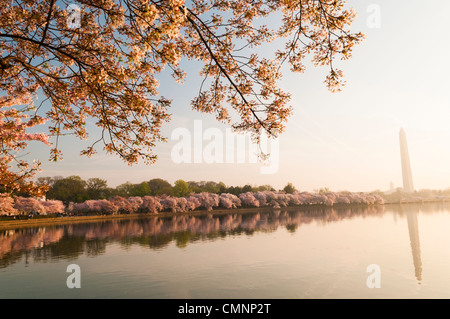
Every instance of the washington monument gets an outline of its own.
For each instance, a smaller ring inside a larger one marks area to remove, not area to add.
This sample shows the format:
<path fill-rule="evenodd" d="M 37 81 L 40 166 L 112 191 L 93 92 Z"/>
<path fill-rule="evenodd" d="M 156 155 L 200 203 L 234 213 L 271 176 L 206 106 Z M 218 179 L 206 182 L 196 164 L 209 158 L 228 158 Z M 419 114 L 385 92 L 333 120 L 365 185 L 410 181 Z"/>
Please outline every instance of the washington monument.
<path fill-rule="evenodd" d="M 405 131 L 402 128 L 399 133 L 400 144 L 401 160 L 402 165 L 403 185 L 403 191 L 406 192 L 413 192 L 414 190 L 413 182 L 408 149 Z"/>

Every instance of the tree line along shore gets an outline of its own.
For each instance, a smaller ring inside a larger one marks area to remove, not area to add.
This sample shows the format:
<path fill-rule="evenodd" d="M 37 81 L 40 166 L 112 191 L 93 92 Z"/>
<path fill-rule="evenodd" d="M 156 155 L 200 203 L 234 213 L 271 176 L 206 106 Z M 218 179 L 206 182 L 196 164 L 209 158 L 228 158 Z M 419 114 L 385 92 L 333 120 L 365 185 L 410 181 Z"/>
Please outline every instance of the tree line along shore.
<path fill-rule="evenodd" d="M 291 192 L 266 190 L 244 192 L 237 195 L 230 193 L 212 193 L 203 191 L 199 193 L 191 193 L 186 196 L 177 197 L 172 195 L 163 194 L 159 195 L 133 196 L 125 197 L 117 195 L 107 199 L 93 199 L 77 202 L 65 202 L 55 199 L 38 199 L 30 197 L 14 196 L 2 196 L 0 200 L 0 210 L 2 216 L 49 216 L 53 215 L 64 216 L 111 215 L 178 213 L 183 213 L 195 211 L 209 211 L 221 209 L 256 208 L 279 208 L 293 206 L 307 206 L 316 205 L 331 206 L 340 204 L 347 205 L 355 204 L 362 205 L 384 204 L 383 198 L 377 194 L 366 193 L 336 192 L 327 191 L 318 193 L 302 192 L 295 190 Z"/>
<path fill-rule="evenodd" d="M 387 194 L 377 191 L 367 193 L 343 191 L 333 192 L 326 188 L 322 188 L 314 192 L 298 191 L 292 183 L 288 183 L 283 189 L 277 190 L 270 185 L 253 186 L 249 185 L 239 186 L 227 186 L 221 182 L 205 181 L 199 182 L 178 180 L 172 185 L 168 181 L 158 178 L 135 184 L 128 182 L 122 184 L 114 188 L 108 187 L 107 181 L 99 178 L 91 178 L 85 181 L 77 175 L 67 177 L 40 177 L 37 182 L 48 187 L 45 198 L 26 197 L 22 194 L 0 194 L 0 213 L 3 221 L 13 218 L 18 221 L 28 219 L 32 217 L 36 219 L 43 218 L 69 216 L 114 216 L 119 215 L 142 214 L 181 213 L 200 211 L 225 210 L 243 208 L 277 208 L 294 206 L 295 207 L 316 205 L 330 207 L 336 205 L 372 205 L 392 203 L 434 201 L 433 192 L 416 192 L 419 197 L 404 194 L 399 190 L 391 194 Z M 446 195 L 441 191 L 440 195 Z"/>

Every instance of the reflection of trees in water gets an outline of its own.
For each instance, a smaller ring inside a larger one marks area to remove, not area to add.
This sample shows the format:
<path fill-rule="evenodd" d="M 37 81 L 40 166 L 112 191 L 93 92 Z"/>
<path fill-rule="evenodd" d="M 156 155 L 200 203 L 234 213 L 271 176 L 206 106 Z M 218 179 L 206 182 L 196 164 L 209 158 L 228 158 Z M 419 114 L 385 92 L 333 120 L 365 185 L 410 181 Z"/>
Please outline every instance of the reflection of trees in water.
<path fill-rule="evenodd" d="M 58 226 L 0 231 L 0 267 L 5 267 L 20 260 L 24 256 L 38 262 L 46 262 L 61 259 L 72 260 L 83 254 L 94 256 L 105 253 L 107 244 L 111 242 L 118 242 L 124 248 L 130 248 L 133 244 L 157 250 L 166 247 L 173 241 L 177 247 L 182 248 L 193 242 L 201 240 L 214 240 L 228 236 L 252 235 L 256 232 L 272 232 L 283 226 L 290 232 L 294 232 L 299 229 L 301 225 L 316 222 L 323 225 L 358 216 L 381 215 L 384 211 L 384 206 L 371 206 L 369 207 L 342 207 L 326 208 L 318 207 L 305 210 L 292 210 L 258 211 L 243 213 L 211 214 L 193 216 L 187 215 L 176 215 L 172 217 L 159 217 L 139 219 L 120 220 L 81 224 L 73 224 Z"/>
<path fill-rule="evenodd" d="M 0 232 L 0 267 L 4 267 L 21 259 L 24 251 L 28 251 L 32 248 L 45 246 L 47 244 L 59 242 L 63 236 L 64 232 L 63 229 L 50 227 L 46 228 L 40 227 L 42 228 L 35 228 L 20 230 L 8 230 Z"/>

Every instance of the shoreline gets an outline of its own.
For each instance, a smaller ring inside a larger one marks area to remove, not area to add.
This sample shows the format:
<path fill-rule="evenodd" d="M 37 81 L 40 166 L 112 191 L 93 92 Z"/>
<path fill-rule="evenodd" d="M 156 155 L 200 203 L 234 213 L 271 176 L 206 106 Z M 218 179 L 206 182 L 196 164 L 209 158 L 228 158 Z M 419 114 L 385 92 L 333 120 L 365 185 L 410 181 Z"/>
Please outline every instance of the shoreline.
<path fill-rule="evenodd" d="M 340 208 L 357 208 L 379 206 L 399 205 L 408 204 L 444 203 L 450 201 L 440 200 L 435 200 L 431 201 L 416 201 L 394 202 L 389 202 L 382 204 L 371 205 L 357 204 L 343 204 L 330 206 L 320 205 L 290 206 L 278 208 L 269 207 L 249 207 L 229 209 L 218 209 L 210 211 L 202 210 L 175 213 L 171 212 L 149 213 L 128 214 L 118 215 L 102 215 L 80 216 L 71 216 L 55 217 L 31 219 L 16 220 L 0 221 L 0 230 L 16 229 L 20 228 L 37 227 L 44 227 L 61 225 L 75 223 L 90 223 L 117 220 L 121 220 L 147 218 L 168 218 L 176 216 L 182 216 L 217 215 L 221 215 L 233 213 L 239 214 L 244 213 L 259 212 L 279 210 L 298 210 Z"/>

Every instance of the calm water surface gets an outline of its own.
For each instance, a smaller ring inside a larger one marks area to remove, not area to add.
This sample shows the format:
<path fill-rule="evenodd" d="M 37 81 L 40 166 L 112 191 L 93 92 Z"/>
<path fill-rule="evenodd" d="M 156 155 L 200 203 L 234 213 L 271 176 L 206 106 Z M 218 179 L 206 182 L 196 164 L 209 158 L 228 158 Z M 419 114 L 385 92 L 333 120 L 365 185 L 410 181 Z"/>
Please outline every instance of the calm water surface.
<path fill-rule="evenodd" d="M 197 216 L 178 216 L 171 218 L 148 218 L 0 231 L 0 298 L 290 298 L 450 298 L 450 204 L 436 203 L 432 204 L 385 205 L 377 207 L 266 211 Z M 76 263 L 81 269 L 81 288 L 69 289 L 65 283 L 70 274 L 66 267 Z M 373 273 L 366 270 L 372 264 L 379 265 L 381 288 L 369 288 L 366 281 Z"/>

